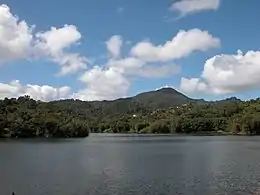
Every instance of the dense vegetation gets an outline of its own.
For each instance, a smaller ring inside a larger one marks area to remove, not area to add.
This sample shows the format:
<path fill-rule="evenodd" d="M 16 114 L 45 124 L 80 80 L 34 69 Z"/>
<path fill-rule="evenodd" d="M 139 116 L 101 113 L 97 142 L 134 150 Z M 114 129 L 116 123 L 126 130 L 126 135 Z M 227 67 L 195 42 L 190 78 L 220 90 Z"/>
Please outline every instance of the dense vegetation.
<path fill-rule="evenodd" d="M 92 132 L 115 132 L 113 133 L 121 132 L 126 133 L 130 132 L 137 133 L 193 133 L 228 134 L 240 134 L 255 135 L 260 134 L 260 99 L 248 101 L 241 101 L 234 98 L 216 102 L 190 103 L 165 109 L 158 109 L 154 111 L 142 113 L 142 112 L 132 115 L 121 115 L 120 117 L 112 119 L 104 119 L 96 121 L 90 126 Z"/>
<path fill-rule="evenodd" d="M 33 137 L 87 137 L 89 132 L 89 127 L 88 127 L 84 117 L 77 115 L 74 111 L 66 110 L 61 107 L 56 106 L 46 103 L 34 100 L 27 96 L 16 99 L 6 99 L 0 102 L 0 137 L 20 137 L 24 138 Z"/>
<path fill-rule="evenodd" d="M 224 134 L 246 134 L 253 135 L 260 134 L 260 99 L 248 101 L 244 101 L 234 98 L 213 102 L 207 102 L 203 100 L 194 100 L 187 97 L 172 89 L 163 89 L 158 91 L 144 93 L 134 97 L 112 101 L 104 101 L 86 102 L 78 100 L 63 100 L 48 102 L 44 102 L 36 101 L 27 96 L 16 99 L 6 99 L 0 101 L 0 136 L 5 137 L 85 137 L 90 132 L 137 133 L 197 133 Z"/>

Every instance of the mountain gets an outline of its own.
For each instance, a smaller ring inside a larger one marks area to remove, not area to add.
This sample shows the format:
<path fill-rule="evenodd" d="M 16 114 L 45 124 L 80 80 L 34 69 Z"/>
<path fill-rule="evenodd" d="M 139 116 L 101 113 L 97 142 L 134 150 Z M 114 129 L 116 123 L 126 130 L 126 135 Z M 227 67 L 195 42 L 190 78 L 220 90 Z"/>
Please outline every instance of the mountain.
<path fill-rule="evenodd" d="M 55 106 L 57 105 L 60 106 L 66 106 L 66 109 L 71 110 L 75 110 L 81 115 L 87 115 L 91 117 L 114 117 L 120 115 L 128 114 L 141 113 L 140 112 L 144 114 L 149 112 L 153 110 L 167 108 L 188 103 L 199 102 L 198 100 L 192 99 L 179 92 L 172 88 L 164 88 L 154 91 L 144 92 L 133 97 L 123 98 L 118 99 L 109 101 L 91 101 L 69 100 L 62 100 L 50 102 Z"/>
<path fill-rule="evenodd" d="M 260 99 L 252 100 L 245 102 L 233 97 L 224 100 L 207 102 L 209 101 L 192 99 L 177 91 L 171 88 L 164 88 L 159 90 L 142 93 L 132 97 L 125 98 L 109 101 L 100 101 L 60 100 L 48 102 L 35 101 L 28 96 L 23 97 L 0 100 L 0 136 L 9 137 L 82 137 L 88 136 L 88 132 L 116 132 L 153 133 L 172 133 L 176 132 L 181 133 L 185 132 L 188 133 L 224 131 L 236 133 L 242 132 L 248 134 L 260 134 Z"/>
<path fill-rule="evenodd" d="M 155 109 L 167 108 L 183 104 L 196 101 L 196 100 L 190 98 L 181 93 L 176 90 L 172 88 L 164 88 L 154 91 L 147 92 L 136 95 L 133 99 L 140 103 L 144 106 L 148 108 Z"/>

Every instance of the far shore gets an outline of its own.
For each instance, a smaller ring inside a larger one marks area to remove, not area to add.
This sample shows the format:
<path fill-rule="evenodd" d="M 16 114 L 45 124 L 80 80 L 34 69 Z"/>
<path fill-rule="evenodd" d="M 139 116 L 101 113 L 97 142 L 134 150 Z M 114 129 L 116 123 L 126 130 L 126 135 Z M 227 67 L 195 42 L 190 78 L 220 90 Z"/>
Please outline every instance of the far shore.
<path fill-rule="evenodd" d="M 101 134 L 116 135 L 141 135 L 143 136 L 148 135 L 152 136 L 156 135 L 161 136 L 260 136 L 257 134 L 239 133 L 226 132 L 222 131 L 217 131 L 219 132 L 208 132 L 184 133 L 170 133 L 166 134 L 158 133 L 137 133 L 133 132 L 123 133 L 103 132 L 91 132 L 90 135 L 93 134 L 98 134 L 103 135 Z"/>
<path fill-rule="evenodd" d="M 115 135 L 124 136 L 122 135 L 129 136 L 259 136 L 258 134 L 238 133 L 226 132 L 222 131 L 218 131 L 216 132 L 210 132 L 182 133 L 170 133 L 166 134 L 158 133 L 137 133 L 133 132 L 123 133 L 103 132 L 93 132 L 89 133 L 90 137 L 92 135 L 111 135 L 111 136 Z M 21 140 L 25 139 L 30 140 L 71 140 L 84 139 L 88 137 L 2 137 L 4 136 L 0 137 L 0 141 L 3 140 Z"/>

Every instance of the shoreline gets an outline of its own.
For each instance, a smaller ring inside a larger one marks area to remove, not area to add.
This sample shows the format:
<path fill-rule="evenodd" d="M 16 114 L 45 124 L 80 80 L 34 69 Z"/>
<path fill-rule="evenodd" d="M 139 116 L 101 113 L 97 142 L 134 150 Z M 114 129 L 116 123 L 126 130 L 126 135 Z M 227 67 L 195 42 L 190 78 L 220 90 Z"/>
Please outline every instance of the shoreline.
<path fill-rule="evenodd" d="M 256 134 L 236 133 L 226 132 L 207 132 L 189 133 L 170 133 L 166 134 L 156 133 L 130 133 L 132 132 L 126 133 L 114 133 L 110 132 L 102 133 L 91 132 L 89 135 L 93 134 L 106 135 L 131 135 L 146 136 L 144 135 L 152 136 L 156 135 L 161 136 L 260 136 L 260 135 Z"/>
<path fill-rule="evenodd" d="M 260 135 L 256 134 L 237 133 L 225 132 L 207 132 L 187 133 L 170 133 L 166 134 L 156 133 L 130 133 L 132 132 L 126 133 L 114 133 L 110 132 L 102 133 L 92 132 L 86 137 L 0 137 L 0 141 L 3 140 L 70 140 L 85 139 L 92 135 L 121 135 L 132 136 L 130 135 L 137 136 L 260 136 Z"/>

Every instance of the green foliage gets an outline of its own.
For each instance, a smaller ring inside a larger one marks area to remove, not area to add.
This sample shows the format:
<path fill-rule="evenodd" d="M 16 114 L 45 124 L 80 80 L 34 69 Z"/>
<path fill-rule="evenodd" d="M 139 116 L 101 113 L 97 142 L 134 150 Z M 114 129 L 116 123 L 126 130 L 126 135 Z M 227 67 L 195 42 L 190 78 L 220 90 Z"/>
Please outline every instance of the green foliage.
<path fill-rule="evenodd" d="M 137 96 L 133 97 L 134 100 L 142 104 L 145 108 L 156 109 L 168 108 L 174 106 L 184 104 L 190 102 L 195 102 L 195 100 L 191 99 L 179 92 L 174 89 L 170 88 L 163 88 L 161 89 L 156 91 L 152 91 L 139 94 Z"/>
<path fill-rule="evenodd" d="M 98 133 L 161 133 L 165 134 L 174 133 L 214 133 L 237 134 L 248 134 L 253 135 L 260 134 L 260 99 L 245 101 L 234 98 L 213 102 L 206 102 L 202 100 L 193 100 L 172 89 L 162 89 L 158 91 L 144 93 L 131 98 L 121 99 L 112 101 L 92 102 L 86 102 L 78 100 L 63 100 L 47 102 L 36 101 L 27 96 L 17 98 L 0 100 L 0 137 L 87 137 L 89 132 Z"/>
<path fill-rule="evenodd" d="M 37 137 L 84 137 L 88 136 L 89 129 L 83 117 L 82 119 L 73 109 L 72 111 L 59 106 L 51 105 L 53 103 L 47 103 L 36 101 L 32 99 L 28 96 L 24 96 L 17 99 L 6 99 L 0 102 L 0 137 L 20 137 L 22 138 Z"/>
<path fill-rule="evenodd" d="M 133 133 L 161 133 L 165 134 L 170 133 L 210 133 L 233 134 L 260 134 L 260 100 L 245 102 L 233 98 L 216 102 L 193 102 L 176 106 L 170 108 L 153 110 L 147 113 L 142 114 L 138 114 L 134 117 L 131 115 L 122 115 L 119 117 L 113 119 L 113 122 L 110 122 L 110 132 L 119 132 L 124 133 L 128 132 Z M 104 119 L 109 125 L 109 120 Z M 126 126 L 128 128 L 123 128 L 122 126 Z M 117 126 L 118 122 L 121 125 Z M 124 125 L 121 124 L 123 122 Z"/>

